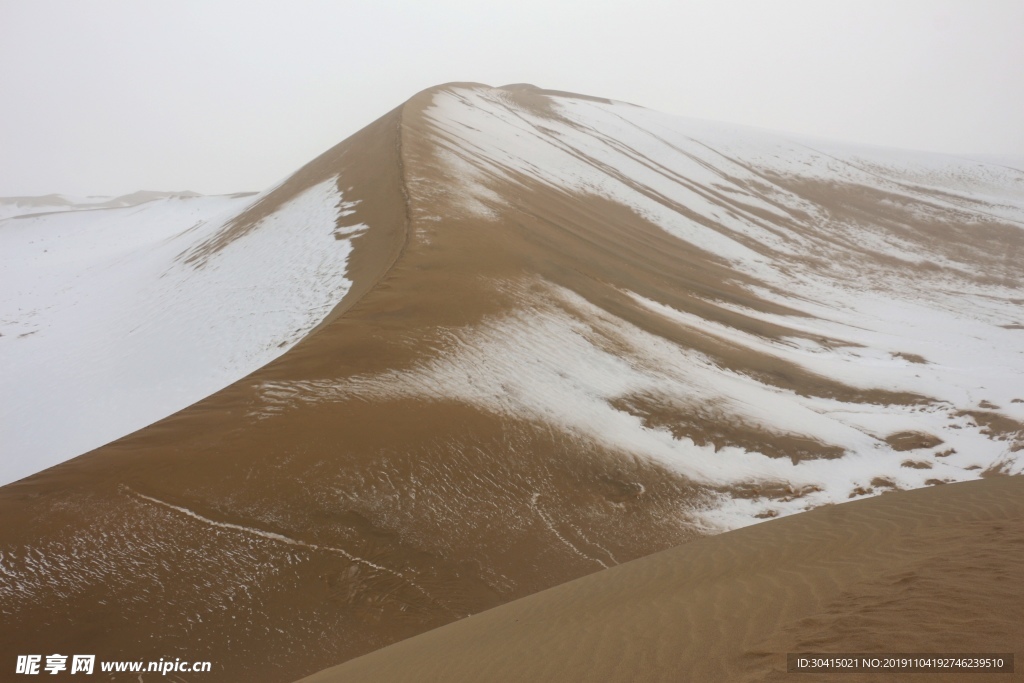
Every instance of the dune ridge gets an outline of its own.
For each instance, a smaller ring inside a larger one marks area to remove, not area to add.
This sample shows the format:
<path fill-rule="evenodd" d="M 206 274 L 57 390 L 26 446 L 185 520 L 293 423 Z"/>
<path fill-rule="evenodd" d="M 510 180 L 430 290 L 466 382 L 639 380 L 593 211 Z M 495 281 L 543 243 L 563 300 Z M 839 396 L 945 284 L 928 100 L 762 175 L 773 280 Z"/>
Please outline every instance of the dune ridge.
<path fill-rule="evenodd" d="M 0 402 L 0 438 L 6 458 L 0 462 L 0 484 L 11 482 L 134 432 L 223 388 L 283 354 L 358 299 L 394 261 L 405 228 L 390 226 L 390 204 L 373 198 L 387 188 L 374 161 L 353 140 L 335 147 L 268 191 L 254 196 L 203 197 L 180 194 L 166 198 L 143 192 L 122 199 L 139 205 L 18 217 L 0 224 L 0 246 L 11 258 L 3 270 L 0 307 L 0 380 L 7 388 Z M 373 145 L 390 139 L 380 125 L 369 127 L 360 137 Z M 355 196 L 353 173 L 369 194 Z M 394 115 L 384 118 L 383 128 L 397 126 Z M 371 226 L 380 222 L 379 235 Z"/>

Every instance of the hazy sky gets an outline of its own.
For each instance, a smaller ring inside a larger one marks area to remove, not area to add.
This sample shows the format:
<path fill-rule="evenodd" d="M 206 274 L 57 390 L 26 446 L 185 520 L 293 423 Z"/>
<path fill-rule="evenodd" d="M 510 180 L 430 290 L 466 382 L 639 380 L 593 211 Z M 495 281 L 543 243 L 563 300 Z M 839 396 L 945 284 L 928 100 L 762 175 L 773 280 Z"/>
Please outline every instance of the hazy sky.
<path fill-rule="evenodd" d="M 140 2 L 136 0 L 0 0 L 0 196 L 49 193 L 118 194 L 140 189 L 193 190 L 210 193 L 264 189 L 423 88 L 447 81 L 474 81 L 497 85 L 520 82 L 624 100 L 667 112 L 875 144 L 942 151 L 1024 155 L 1024 0 L 631 0 L 627 2 L 536 0 L 496 3 L 461 0 L 398 2 L 187 0 Z"/>

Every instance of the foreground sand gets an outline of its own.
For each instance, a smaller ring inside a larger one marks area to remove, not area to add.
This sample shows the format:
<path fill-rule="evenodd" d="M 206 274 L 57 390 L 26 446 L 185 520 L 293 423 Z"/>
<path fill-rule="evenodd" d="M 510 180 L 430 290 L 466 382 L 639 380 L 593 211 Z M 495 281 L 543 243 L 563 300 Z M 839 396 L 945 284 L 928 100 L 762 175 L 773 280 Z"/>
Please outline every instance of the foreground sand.
<path fill-rule="evenodd" d="M 899 493 L 823 508 L 693 542 L 562 585 L 412 638 L 304 679 L 303 683 L 370 681 L 635 681 L 916 680 L 922 676 L 786 674 L 786 652 L 1024 652 L 1024 477 L 1003 477 Z M 922 680 L 1017 680 L 1019 674 L 928 674 Z"/>

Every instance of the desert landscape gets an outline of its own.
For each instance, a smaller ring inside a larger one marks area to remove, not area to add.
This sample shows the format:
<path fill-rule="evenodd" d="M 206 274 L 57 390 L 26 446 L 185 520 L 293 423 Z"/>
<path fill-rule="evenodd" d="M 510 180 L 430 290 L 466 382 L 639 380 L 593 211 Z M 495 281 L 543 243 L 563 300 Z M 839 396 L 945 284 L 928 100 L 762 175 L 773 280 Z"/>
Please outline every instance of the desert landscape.
<path fill-rule="evenodd" d="M 1024 164 L 850 144 L 659 113 L 635 104 L 521 84 L 450 83 L 422 91 L 264 192 L 215 196 L 154 192 L 114 198 L 16 197 L 0 201 L 0 426 L 0 663 L 34 652 L 94 653 L 106 660 L 208 659 L 212 672 L 168 676 L 179 681 L 621 681 L 904 680 L 888 674 L 787 674 L 787 652 L 1024 653 L 1024 380 Z M 977 674 L 947 671 L 927 680 L 976 680 Z"/>

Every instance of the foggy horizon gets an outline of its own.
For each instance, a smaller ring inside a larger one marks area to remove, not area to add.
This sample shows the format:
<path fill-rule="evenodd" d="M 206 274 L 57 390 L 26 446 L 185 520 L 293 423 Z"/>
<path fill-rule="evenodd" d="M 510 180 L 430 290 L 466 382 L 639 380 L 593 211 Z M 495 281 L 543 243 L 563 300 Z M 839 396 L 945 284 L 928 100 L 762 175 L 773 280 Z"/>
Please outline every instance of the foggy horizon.
<path fill-rule="evenodd" d="M 0 8 L 0 52 L 7 67 L 0 78 L 7 105 L 0 114 L 0 195 L 120 195 L 139 190 L 192 191 L 210 194 L 263 190 L 425 88 L 457 80 L 500 86 L 514 82 L 611 98 L 674 114 L 862 144 L 965 155 L 1024 157 L 1024 88 L 1023 4 L 1007 2 L 818 3 L 795 1 L 767 6 L 750 0 L 679 5 L 649 0 L 624 8 L 612 3 L 533 3 L 483 8 L 457 0 L 422 6 L 367 7 L 348 3 L 179 3 L 173 11 L 112 1 L 84 5 L 54 0 Z"/>

